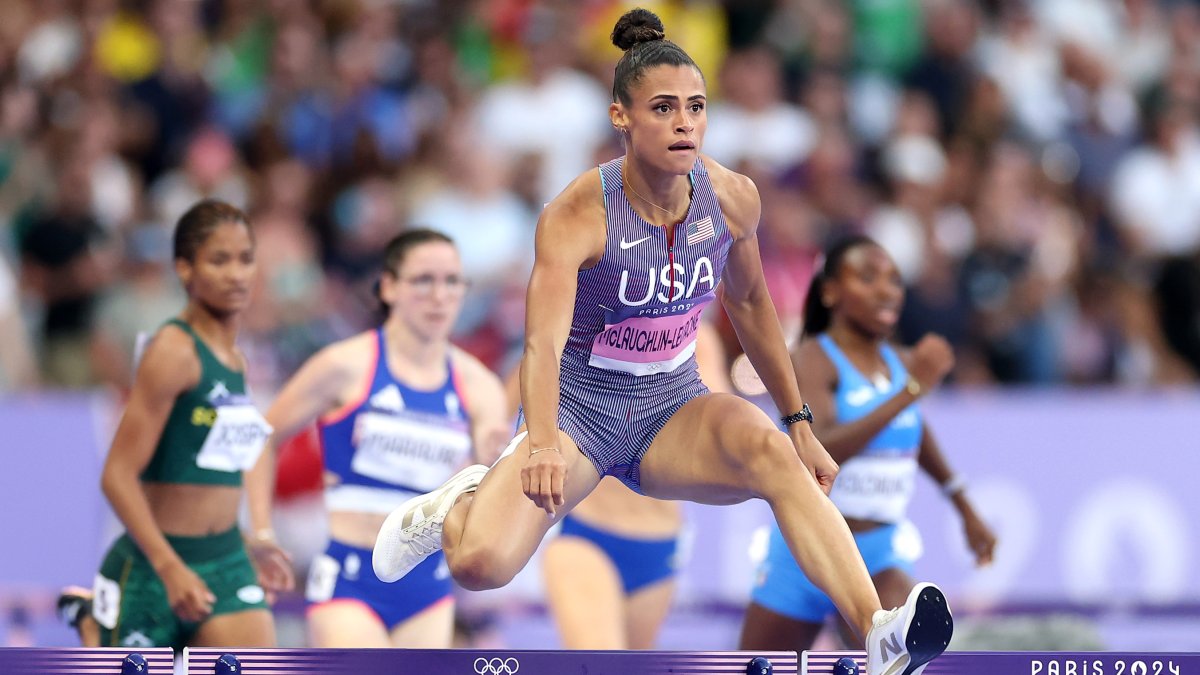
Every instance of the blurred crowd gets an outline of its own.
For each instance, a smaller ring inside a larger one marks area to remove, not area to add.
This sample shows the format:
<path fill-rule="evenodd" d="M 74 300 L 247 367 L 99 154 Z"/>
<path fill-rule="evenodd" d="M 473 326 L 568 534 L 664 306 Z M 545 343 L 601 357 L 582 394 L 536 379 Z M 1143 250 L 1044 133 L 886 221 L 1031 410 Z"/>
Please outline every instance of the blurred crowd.
<path fill-rule="evenodd" d="M 184 303 L 171 263 L 171 228 L 195 199 L 213 196 L 246 208 L 256 229 L 261 281 L 243 333 L 255 385 L 268 393 L 316 348 L 376 321 L 372 290 L 384 241 L 408 224 L 435 227 L 456 238 L 473 285 L 456 340 L 504 374 L 518 358 L 534 226 L 541 207 L 579 173 L 622 152 L 607 116 L 613 65 L 621 53 L 607 41 L 615 19 L 631 5 L 617 0 L 5 0 L 0 10 L 0 388 L 128 386 L 137 334 L 155 328 Z M 910 288 L 898 340 L 909 343 L 930 330 L 946 335 L 959 353 L 956 383 L 1163 385 L 1195 382 L 1200 367 L 1200 7 L 1195 2 L 1152 0 L 644 0 L 705 72 L 711 101 L 705 152 L 755 179 L 763 198 L 762 251 L 769 285 L 788 335 L 798 335 L 803 297 L 824 245 L 849 233 L 868 233 L 893 253 Z"/>

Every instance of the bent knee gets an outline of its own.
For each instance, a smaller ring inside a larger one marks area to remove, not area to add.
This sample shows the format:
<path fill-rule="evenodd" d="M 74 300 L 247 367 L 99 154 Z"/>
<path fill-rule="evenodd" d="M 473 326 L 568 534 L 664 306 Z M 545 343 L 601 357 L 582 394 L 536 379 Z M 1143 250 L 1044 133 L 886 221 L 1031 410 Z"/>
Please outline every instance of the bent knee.
<path fill-rule="evenodd" d="M 511 565 L 506 564 L 502 555 L 485 547 L 470 549 L 459 549 L 452 558 L 447 558 L 448 565 L 455 582 L 466 590 L 475 591 L 489 590 L 502 587 L 512 580 L 517 570 Z"/>
<path fill-rule="evenodd" d="M 806 471 L 790 438 L 784 433 L 771 429 L 756 431 L 749 435 L 743 457 L 743 471 L 760 496 L 767 496 L 776 489 L 794 488 L 797 480 L 802 480 Z"/>

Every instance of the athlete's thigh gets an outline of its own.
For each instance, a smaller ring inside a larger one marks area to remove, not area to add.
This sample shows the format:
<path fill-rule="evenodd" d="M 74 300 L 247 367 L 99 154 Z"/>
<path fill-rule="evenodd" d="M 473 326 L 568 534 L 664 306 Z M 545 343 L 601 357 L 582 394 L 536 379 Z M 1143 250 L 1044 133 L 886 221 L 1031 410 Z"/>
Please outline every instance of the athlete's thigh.
<path fill-rule="evenodd" d="M 656 644 L 660 629 L 670 610 L 676 586 L 675 579 L 671 577 L 638 590 L 628 597 L 625 603 L 626 632 L 628 648 L 641 650 L 652 649 Z"/>
<path fill-rule="evenodd" d="M 772 433 L 781 433 L 767 415 L 750 402 L 730 394 L 709 393 L 691 400 L 674 413 L 656 436 L 641 461 L 641 486 L 646 495 L 662 499 L 679 499 L 711 504 L 733 504 L 758 496 L 746 470 L 746 461 L 750 452 L 757 452 L 754 446 Z"/>
<path fill-rule="evenodd" d="M 822 623 L 797 620 L 771 610 L 755 602 L 751 602 L 748 607 L 744 619 L 739 645 L 740 650 L 766 651 L 791 650 L 801 652 L 811 648 L 823 627 Z"/>
<path fill-rule="evenodd" d="M 373 610 L 360 600 L 348 598 L 339 598 L 334 600 L 311 606 L 306 614 L 310 645 L 315 648 L 386 648 L 391 646 L 386 628 Z"/>
<path fill-rule="evenodd" d="M 624 594 L 618 571 L 612 562 L 598 546 L 579 537 L 559 537 L 548 543 L 542 555 L 542 568 L 549 606 L 559 632 L 562 645 L 565 649 L 616 650 L 627 649 L 623 619 Z"/>
<path fill-rule="evenodd" d="M 463 532 L 457 545 L 447 547 L 447 558 L 453 557 L 451 548 L 484 549 L 502 565 L 523 564 L 532 556 L 548 530 L 595 488 L 600 478 L 594 466 L 565 432 L 560 432 L 562 444 L 561 452 L 568 466 L 564 486 L 564 504 L 553 519 L 524 494 L 522 485 L 521 472 L 527 460 L 529 451 L 528 436 L 523 437 L 513 452 L 501 458 L 485 476 L 473 496 L 461 527 Z"/>
<path fill-rule="evenodd" d="M 204 621 L 190 639 L 189 645 L 200 647 L 232 647 L 269 648 L 277 645 L 273 617 L 269 609 L 249 609 L 240 611 L 216 615 Z"/>
<path fill-rule="evenodd" d="M 455 603 L 451 597 L 447 597 L 397 625 L 390 632 L 390 646 L 409 649 L 448 649 L 452 644 Z"/>

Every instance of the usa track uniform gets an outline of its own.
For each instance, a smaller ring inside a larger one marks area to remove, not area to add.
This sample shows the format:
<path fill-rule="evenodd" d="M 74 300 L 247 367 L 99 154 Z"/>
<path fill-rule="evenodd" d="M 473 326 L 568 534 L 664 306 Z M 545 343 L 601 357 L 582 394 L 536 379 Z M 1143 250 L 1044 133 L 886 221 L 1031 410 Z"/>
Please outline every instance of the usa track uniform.
<path fill-rule="evenodd" d="M 321 421 L 320 430 L 325 470 L 337 477 L 337 483 L 325 489 L 326 510 L 387 514 L 413 496 L 434 489 L 470 460 L 472 445 L 470 421 L 449 360 L 447 381 L 432 391 L 415 390 L 398 381 L 389 370 L 382 328 L 375 330 L 375 366 L 370 387 L 360 401 Z M 334 540 L 311 567 L 306 592 L 307 599 L 314 604 L 344 601 L 361 602 L 376 613 L 389 630 L 438 602 L 450 597 L 453 586 L 442 552 L 432 554 L 397 584 L 380 582 L 371 569 L 372 551 Z"/>
<path fill-rule="evenodd" d="M 920 552 L 920 538 L 904 517 L 913 492 L 919 448 L 923 430 L 921 413 L 915 402 L 899 414 L 858 454 L 842 464 L 829 497 L 843 515 L 857 519 L 877 521 L 886 524 L 872 530 L 855 533 L 854 538 L 871 575 L 894 567 L 909 573 Z M 767 555 L 760 567 L 752 597 L 759 605 L 795 620 L 818 623 L 837 611 L 832 601 L 803 574 L 789 551 L 777 523 L 772 527 Z M 908 373 L 895 351 L 885 343 L 880 350 L 889 371 L 889 383 L 874 383 L 860 373 L 828 335 L 822 334 L 816 339 L 837 370 L 836 418 L 839 423 L 849 423 L 866 415 L 896 394 L 906 384 Z"/>
<path fill-rule="evenodd" d="M 570 332 L 561 361 L 558 424 L 579 446 L 601 475 L 613 475 L 640 493 L 639 463 L 658 432 L 681 406 L 708 391 L 699 378 L 694 356 L 696 336 L 703 309 L 714 299 L 732 240 L 703 161 L 698 159 L 689 174 L 693 197 L 685 221 L 670 228 L 649 224 L 634 211 L 622 189 L 622 157 L 600 165 L 606 213 L 607 229 L 605 252 L 596 266 L 578 272 L 578 287 Z"/>

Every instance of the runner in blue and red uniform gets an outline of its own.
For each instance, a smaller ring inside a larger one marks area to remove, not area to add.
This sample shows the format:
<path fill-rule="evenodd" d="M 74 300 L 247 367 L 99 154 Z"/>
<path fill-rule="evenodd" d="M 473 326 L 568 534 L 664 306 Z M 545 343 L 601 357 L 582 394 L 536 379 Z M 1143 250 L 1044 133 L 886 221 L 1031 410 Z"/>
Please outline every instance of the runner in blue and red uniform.
<path fill-rule="evenodd" d="M 535 263 L 528 292 L 525 351 L 521 374 L 524 416 L 522 430 L 494 467 L 470 466 L 433 492 L 414 498 L 390 514 L 379 534 L 373 556 L 374 572 L 385 581 L 397 580 L 435 551 L 442 548 L 454 579 L 470 590 L 504 586 L 526 564 L 549 528 L 591 492 L 603 475 L 614 475 L 632 489 L 652 497 L 731 505 L 755 497 L 767 500 L 800 567 L 831 598 L 852 627 L 866 639 L 869 675 L 910 675 L 946 649 L 953 627 L 944 595 L 932 584 L 918 584 L 902 608 L 885 612 L 844 520 L 827 496 L 838 468 L 811 431 L 777 316 L 764 283 L 756 232 L 762 205 L 753 182 L 698 154 L 706 126 L 706 90 L 702 74 L 687 53 L 664 38 L 662 23 L 651 12 L 638 9 L 624 15 L 613 30 L 613 42 L 626 52 L 616 68 L 610 118 L 625 140 L 626 155 L 580 177 L 546 207 L 537 226 Z M 709 393 L 699 379 L 694 357 L 696 331 L 704 306 L 719 296 L 743 347 L 784 417 L 785 434 L 756 406 L 734 395 Z"/>
<path fill-rule="evenodd" d="M 467 290 L 467 279 L 455 244 L 443 233 L 420 228 L 406 230 L 393 238 L 386 247 L 377 291 L 386 316 L 381 326 L 334 343 L 311 357 L 285 384 L 266 416 L 278 440 L 286 439 L 317 420 L 320 432 L 330 539 L 327 549 L 310 566 L 307 586 L 309 645 L 320 648 L 449 648 L 452 641 L 454 607 L 450 574 L 440 555 L 429 556 L 399 584 L 383 584 L 369 569 L 373 540 L 388 513 L 412 497 L 435 488 L 467 463 L 494 460 L 510 434 L 502 384 L 481 362 L 450 344 L 449 337 Z M 273 465 L 270 453 L 247 478 L 248 504 L 257 539 L 270 534 Z"/>

